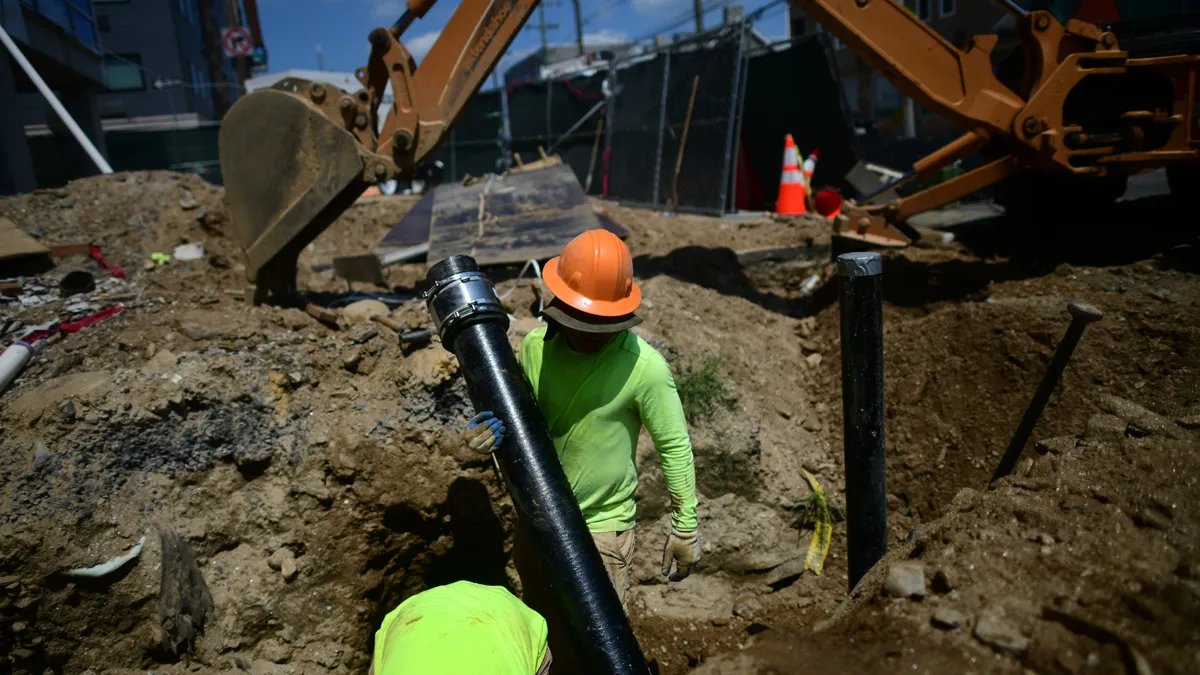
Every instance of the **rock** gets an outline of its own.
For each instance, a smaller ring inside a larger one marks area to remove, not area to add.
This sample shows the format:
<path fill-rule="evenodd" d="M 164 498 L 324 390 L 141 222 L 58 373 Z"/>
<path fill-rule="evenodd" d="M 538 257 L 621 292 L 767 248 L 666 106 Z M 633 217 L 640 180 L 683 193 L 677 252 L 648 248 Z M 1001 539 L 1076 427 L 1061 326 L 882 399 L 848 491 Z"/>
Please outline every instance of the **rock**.
<path fill-rule="evenodd" d="M 733 607 L 733 614 L 744 619 L 753 621 L 757 616 L 761 615 L 763 609 L 763 605 L 759 596 L 745 596 L 737 600 Z"/>
<path fill-rule="evenodd" d="M 894 597 L 916 599 L 924 598 L 926 594 L 926 587 L 923 567 L 918 562 L 902 562 L 890 564 L 884 584 L 884 590 L 890 595 Z"/>
<path fill-rule="evenodd" d="M 183 196 L 179 201 L 180 208 L 186 211 L 190 211 L 199 207 L 199 202 L 191 192 L 185 191 Z"/>
<path fill-rule="evenodd" d="M 1120 418 L 1109 414 L 1093 414 L 1087 421 L 1084 437 L 1089 440 L 1106 441 L 1118 441 L 1124 438 L 1128 424 Z"/>
<path fill-rule="evenodd" d="M 934 575 L 931 583 L 931 587 L 934 592 L 940 594 L 945 594 L 951 592 L 954 588 L 947 575 L 944 570 L 938 570 Z"/>
<path fill-rule="evenodd" d="M 343 356 L 342 365 L 348 371 L 355 373 L 363 358 L 362 352 L 357 349 L 352 349 Z"/>
<path fill-rule="evenodd" d="M 352 341 L 356 344 L 363 344 L 370 341 L 379 335 L 379 331 L 374 328 L 370 327 L 365 327 L 352 337 Z"/>
<path fill-rule="evenodd" d="M 212 596 L 187 542 L 175 532 L 163 532 L 160 536 L 160 546 L 162 553 L 162 570 L 159 594 L 162 646 L 163 651 L 176 657 L 191 650 L 214 609 Z"/>
<path fill-rule="evenodd" d="M 381 301 L 368 299 L 354 302 L 346 306 L 342 311 L 343 316 L 349 323 L 365 323 L 370 322 L 372 316 L 387 316 L 390 312 L 388 306 Z"/>
<path fill-rule="evenodd" d="M 306 382 L 305 374 L 301 371 L 292 371 L 287 374 L 288 383 L 295 388 L 302 385 Z"/>
<path fill-rule="evenodd" d="M 1022 634 L 1017 627 L 1007 620 L 1001 611 L 992 610 L 984 612 L 980 615 L 974 629 L 974 636 L 981 642 L 1001 653 L 1019 656 L 1025 653 L 1029 644 L 1029 639 Z"/>
<path fill-rule="evenodd" d="M 265 659 L 277 664 L 287 663 L 291 659 L 292 653 L 292 649 L 277 639 L 273 638 L 269 638 L 257 644 L 258 653 Z"/>
<path fill-rule="evenodd" d="M 1186 438 L 1186 434 L 1181 428 L 1162 416 L 1134 403 L 1109 394 L 1105 394 L 1098 397 L 1097 404 L 1100 409 L 1123 420 L 1136 430 L 1146 435 L 1162 435 L 1176 439 Z"/>
<path fill-rule="evenodd" d="M 285 547 L 281 547 L 269 556 L 267 562 L 271 569 L 281 572 L 284 577 L 285 581 L 291 581 L 295 576 L 297 572 L 297 568 L 294 554 L 290 548 Z"/>
<path fill-rule="evenodd" d="M 34 442 L 34 468 L 39 471 L 48 464 L 52 457 L 51 453 L 46 448 L 44 444 L 39 440 Z"/>
<path fill-rule="evenodd" d="M 298 570 L 294 557 L 285 557 L 282 561 L 280 570 L 286 582 L 291 582 L 296 577 Z M 284 551 L 289 549 L 280 549 Z"/>
<path fill-rule="evenodd" d="M 819 353 L 812 353 L 805 357 L 805 360 L 810 367 L 815 367 L 819 366 L 822 361 L 822 355 Z"/>
<path fill-rule="evenodd" d="M 1072 436 L 1061 436 L 1052 438 L 1040 440 L 1035 444 L 1035 450 L 1041 454 L 1063 454 L 1076 447 L 1077 439 Z"/>
<path fill-rule="evenodd" d="M 949 607 L 939 607 L 933 614 L 931 618 L 931 624 L 935 627 L 944 630 L 958 630 L 967 624 L 968 618 L 963 612 Z"/>

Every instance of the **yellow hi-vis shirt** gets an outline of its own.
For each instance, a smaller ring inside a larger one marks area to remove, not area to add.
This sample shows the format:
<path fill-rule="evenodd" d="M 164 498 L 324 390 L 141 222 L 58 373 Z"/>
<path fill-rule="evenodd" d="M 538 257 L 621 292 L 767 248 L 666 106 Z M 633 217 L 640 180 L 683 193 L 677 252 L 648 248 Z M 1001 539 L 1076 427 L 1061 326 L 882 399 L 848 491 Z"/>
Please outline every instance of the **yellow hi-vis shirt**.
<path fill-rule="evenodd" d="M 597 354 L 583 354 L 570 349 L 561 333 L 546 341 L 546 327 L 541 327 L 526 335 L 518 359 L 532 388 L 554 442 L 557 454 L 591 532 L 618 532 L 631 529 L 635 524 L 636 448 L 640 431 L 644 424 L 660 456 L 666 484 L 672 503 L 672 523 L 680 531 L 693 531 L 697 528 L 694 461 L 685 416 L 668 364 L 657 351 L 630 330 L 619 333 Z"/>
<path fill-rule="evenodd" d="M 479 585 L 465 580 L 430 589 L 409 598 L 387 615 L 376 635 L 373 664 L 375 675 L 464 675 L 468 674 L 535 675 L 547 653 L 547 625 L 543 618 L 502 587 Z"/>

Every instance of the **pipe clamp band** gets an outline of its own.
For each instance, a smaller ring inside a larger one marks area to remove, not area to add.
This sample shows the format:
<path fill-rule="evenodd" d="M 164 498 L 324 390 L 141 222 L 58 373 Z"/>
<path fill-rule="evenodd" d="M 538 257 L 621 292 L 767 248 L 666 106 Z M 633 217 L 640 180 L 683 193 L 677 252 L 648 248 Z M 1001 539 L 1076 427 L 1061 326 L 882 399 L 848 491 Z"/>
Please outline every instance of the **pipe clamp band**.
<path fill-rule="evenodd" d="M 435 283 L 423 296 L 443 344 L 448 346 L 457 330 L 471 322 L 484 318 L 501 318 L 507 322 L 507 314 L 490 280 L 479 271 L 467 271 L 451 275 Z"/>

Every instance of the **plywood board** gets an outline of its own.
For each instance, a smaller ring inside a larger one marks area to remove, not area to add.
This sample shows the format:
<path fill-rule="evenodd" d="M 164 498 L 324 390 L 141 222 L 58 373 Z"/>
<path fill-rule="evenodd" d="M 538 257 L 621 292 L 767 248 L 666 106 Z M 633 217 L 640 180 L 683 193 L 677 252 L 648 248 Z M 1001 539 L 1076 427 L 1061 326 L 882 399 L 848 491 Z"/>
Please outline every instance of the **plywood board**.
<path fill-rule="evenodd" d="M 459 254 L 472 255 L 480 265 L 516 264 L 531 259 L 544 260 L 559 254 L 566 243 L 584 231 L 602 227 L 571 169 L 563 164 L 541 169 L 494 177 L 465 187 L 459 184 L 438 186 L 433 206 L 428 263 L 432 265 L 449 256 Z"/>
<path fill-rule="evenodd" d="M 21 230 L 8 218 L 0 217 L 0 260 L 4 260 L 28 256 L 41 255 L 49 256 L 50 252 L 49 248 L 41 244 L 35 239 Z"/>

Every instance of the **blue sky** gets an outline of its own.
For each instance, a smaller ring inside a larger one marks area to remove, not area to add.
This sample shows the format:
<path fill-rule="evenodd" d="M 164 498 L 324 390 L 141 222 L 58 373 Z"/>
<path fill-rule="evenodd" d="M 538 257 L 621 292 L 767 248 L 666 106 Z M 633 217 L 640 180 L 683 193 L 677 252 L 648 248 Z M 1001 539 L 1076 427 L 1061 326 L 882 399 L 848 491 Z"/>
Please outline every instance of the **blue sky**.
<path fill-rule="evenodd" d="M 317 44 L 323 55 L 325 70 L 349 72 L 366 63 L 368 51 L 367 35 L 374 27 L 391 24 L 403 13 L 403 0 L 259 0 L 258 5 L 271 73 L 291 69 L 317 69 Z M 654 32 L 690 15 L 693 0 L 581 0 L 586 45 L 592 46 L 646 37 Z M 402 40 L 419 61 L 436 39 L 438 33 L 459 3 L 454 0 L 441 0 L 426 16 L 408 29 Z M 575 39 L 574 19 L 571 0 L 546 0 L 546 24 L 557 24 L 558 28 L 547 34 L 550 43 L 572 43 Z M 538 14 L 535 10 L 521 35 L 515 40 L 501 63 L 502 69 L 540 45 Z M 784 6 L 774 6 L 756 26 L 767 36 L 782 37 L 786 34 Z M 747 0 L 741 3 L 748 12 L 767 4 L 768 0 Z M 713 25 L 721 20 L 720 9 L 715 9 L 705 17 L 705 26 Z M 695 27 L 690 19 L 667 33 L 686 32 Z M 718 6 L 720 1 L 706 0 L 705 6 Z"/>

